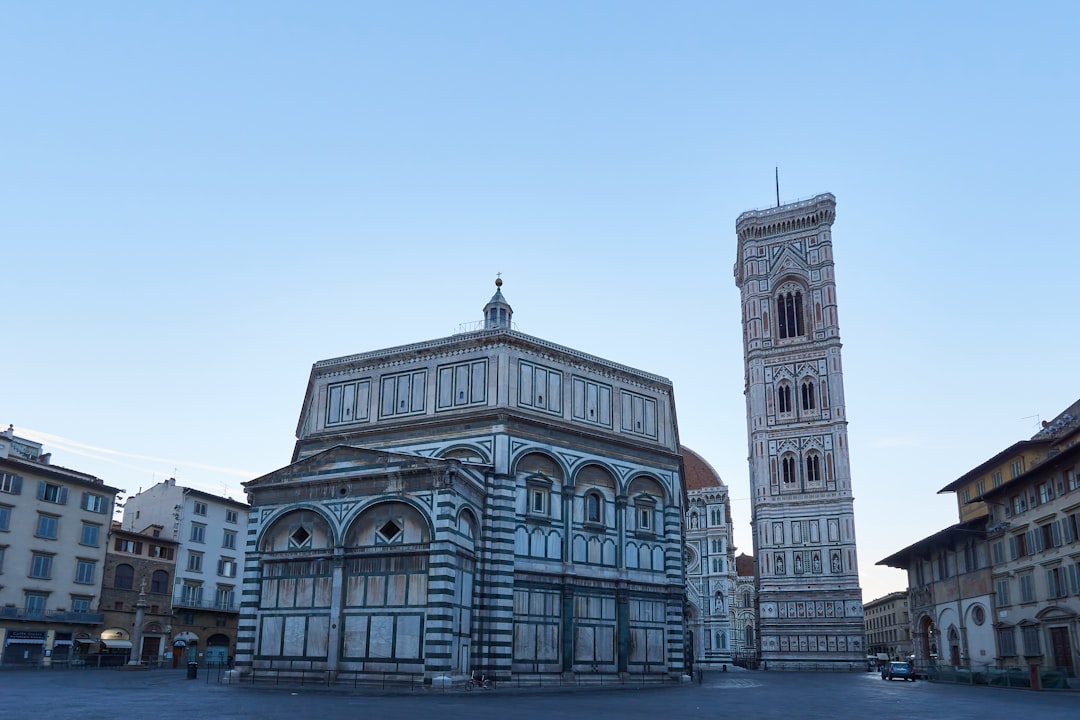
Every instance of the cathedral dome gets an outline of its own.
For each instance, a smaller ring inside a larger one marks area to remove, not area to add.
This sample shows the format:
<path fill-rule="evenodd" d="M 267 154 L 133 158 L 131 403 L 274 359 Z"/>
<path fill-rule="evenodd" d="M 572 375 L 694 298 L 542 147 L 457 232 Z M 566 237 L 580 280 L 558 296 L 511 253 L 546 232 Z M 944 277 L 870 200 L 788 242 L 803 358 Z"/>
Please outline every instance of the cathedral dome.
<path fill-rule="evenodd" d="M 685 446 L 680 446 L 680 450 L 683 457 L 685 474 L 684 485 L 686 492 L 708 488 L 721 487 L 726 488 L 726 486 L 714 468 L 703 458 L 698 454 Z"/>

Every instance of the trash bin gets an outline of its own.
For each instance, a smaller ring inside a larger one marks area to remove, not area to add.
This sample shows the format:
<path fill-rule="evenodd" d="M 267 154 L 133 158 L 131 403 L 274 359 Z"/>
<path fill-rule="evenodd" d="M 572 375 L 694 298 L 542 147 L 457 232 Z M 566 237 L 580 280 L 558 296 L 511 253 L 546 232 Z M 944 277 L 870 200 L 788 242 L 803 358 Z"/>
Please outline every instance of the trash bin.
<path fill-rule="evenodd" d="M 196 679 L 197 677 L 198 662 L 189 662 L 187 666 L 187 679 Z"/>

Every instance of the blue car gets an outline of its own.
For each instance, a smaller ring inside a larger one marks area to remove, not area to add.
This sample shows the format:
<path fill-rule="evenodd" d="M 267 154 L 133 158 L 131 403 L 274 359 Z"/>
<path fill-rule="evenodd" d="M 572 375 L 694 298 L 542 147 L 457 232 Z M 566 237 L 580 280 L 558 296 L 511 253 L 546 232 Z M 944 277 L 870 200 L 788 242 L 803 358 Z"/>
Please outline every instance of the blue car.
<path fill-rule="evenodd" d="M 881 675 L 883 680 L 901 679 L 912 681 L 916 680 L 914 669 L 910 663 L 894 661 L 888 663 L 882 668 Z"/>

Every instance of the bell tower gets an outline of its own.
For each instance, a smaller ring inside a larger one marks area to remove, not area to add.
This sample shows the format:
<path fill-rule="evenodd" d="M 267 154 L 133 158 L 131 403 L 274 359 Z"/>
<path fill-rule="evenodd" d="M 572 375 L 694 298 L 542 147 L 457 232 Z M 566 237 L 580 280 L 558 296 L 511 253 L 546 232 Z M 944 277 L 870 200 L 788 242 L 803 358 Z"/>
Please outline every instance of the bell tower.
<path fill-rule="evenodd" d="M 753 532 L 757 574 L 760 657 L 770 670 L 833 666 L 837 669 L 860 668 L 865 659 L 863 614 L 858 575 L 846 417 L 832 245 L 835 197 L 827 192 L 804 201 L 741 214 L 736 221 L 738 247 L 734 275 L 741 294 Z"/>

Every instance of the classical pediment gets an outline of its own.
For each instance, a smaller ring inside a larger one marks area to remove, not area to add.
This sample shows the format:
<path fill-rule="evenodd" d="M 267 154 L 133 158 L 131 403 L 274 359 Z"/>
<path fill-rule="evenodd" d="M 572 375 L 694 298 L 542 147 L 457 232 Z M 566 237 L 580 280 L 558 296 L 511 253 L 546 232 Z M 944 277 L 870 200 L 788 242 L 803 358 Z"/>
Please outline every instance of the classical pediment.
<path fill-rule="evenodd" d="M 808 275 L 808 267 L 805 256 L 802 252 L 790 246 L 784 246 L 771 260 L 769 279 L 775 282 L 787 275 L 798 275 L 804 277 Z"/>
<path fill-rule="evenodd" d="M 460 467 L 460 461 L 425 457 L 418 455 L 347 445 L 338 445 L 295 462 L 243 484 L 246 488 L 253 489 L 300 480 L 332 479 L 347 476 L 353 478 L 367 475 L 384 477 L 388 475 L 400 476 L 406 474 L 444 472 L 452 467 Z"/>

